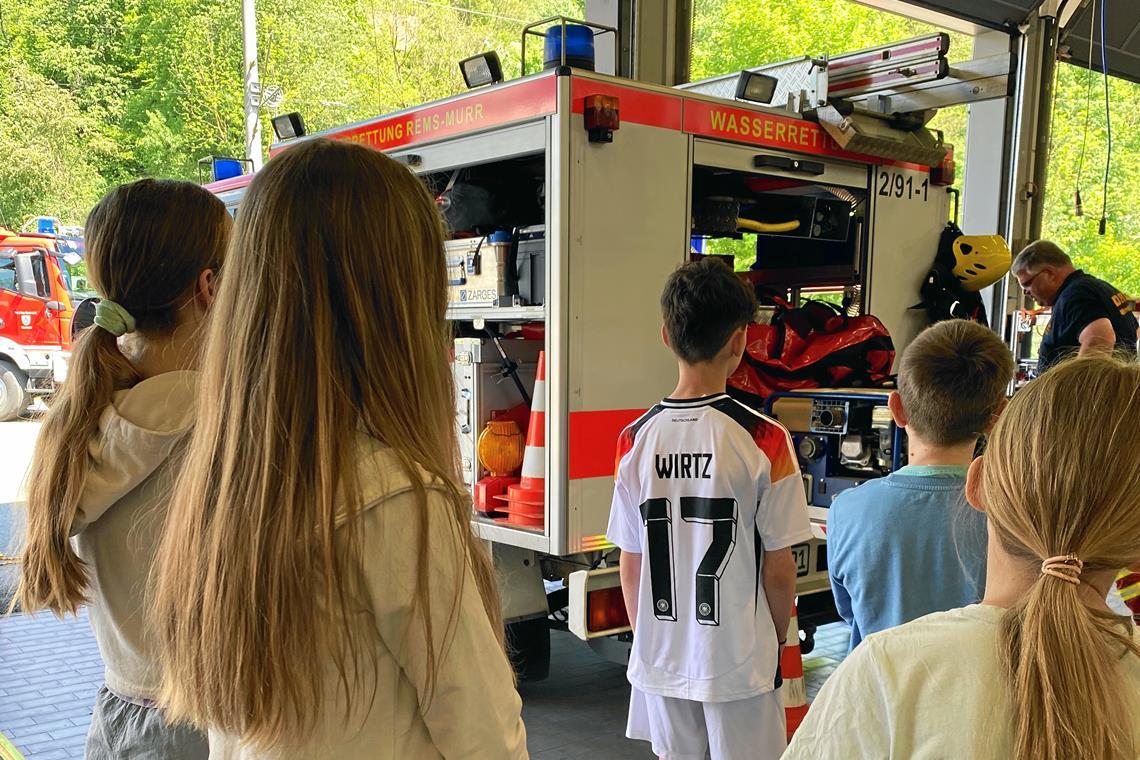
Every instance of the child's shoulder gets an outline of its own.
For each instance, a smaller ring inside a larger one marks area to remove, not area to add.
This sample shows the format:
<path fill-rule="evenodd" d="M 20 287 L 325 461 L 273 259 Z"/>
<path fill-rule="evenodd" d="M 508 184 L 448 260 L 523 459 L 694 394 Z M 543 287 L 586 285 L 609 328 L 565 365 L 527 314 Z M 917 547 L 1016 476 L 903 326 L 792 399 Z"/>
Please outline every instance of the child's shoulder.
<path fill-rule="evenodd" d="M 619 459 L 630 451 L 641 433 L 665 408 L 662 404 L 658 403 L 652 406 L 643 413 L 625 425 L 619 434 L 618 441 Z"/>
<path fill-rule="evenodd" d="M 719 420 L 727 418 L 732 421 L 724 423 L 726 428 L 740 431 L 742 435 L 738 438 L 727 436 L 724 441 L 732 440 L 737 442 L 750 439 L 753 445 L 768 456 L 782 458 L 791 448 L 791 437 L 786 428 L 777 420 L 726 395 L 711 406 L 725 416 Z"/>
<path fill-rule="evenodd" d="M 889 476 L 868 480 L 858 485 L 844 490 L 834 497 L 829 511 L 832 516 L 852 510 L 861 510 L 873 505 L 884 505 L 894 498 L 895 492 L 890 483 Z"/>

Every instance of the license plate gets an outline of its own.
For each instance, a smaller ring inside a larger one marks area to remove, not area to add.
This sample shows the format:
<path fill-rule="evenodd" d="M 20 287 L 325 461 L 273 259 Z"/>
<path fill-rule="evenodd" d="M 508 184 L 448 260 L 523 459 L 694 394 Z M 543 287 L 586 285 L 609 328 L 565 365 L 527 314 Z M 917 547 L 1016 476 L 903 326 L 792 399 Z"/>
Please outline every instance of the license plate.
<path fill-rule="evenodd" d="M 803 577 L 809 574 L 810 545 L 805 543 L 792 546 L 791 549 L 796 565 L 797 571 L 797 577 Z"/>

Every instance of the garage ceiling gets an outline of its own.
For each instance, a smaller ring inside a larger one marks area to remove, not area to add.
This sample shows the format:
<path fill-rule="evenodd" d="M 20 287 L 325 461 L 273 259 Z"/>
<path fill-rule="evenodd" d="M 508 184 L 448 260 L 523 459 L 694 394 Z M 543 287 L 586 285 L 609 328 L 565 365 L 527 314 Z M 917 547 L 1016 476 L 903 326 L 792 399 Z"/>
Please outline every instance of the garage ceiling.
<path fill-rule="evenodd" d="M 1105 26 L 1108 45 L 1109 73 L 1140 83 L 1140 3 L 1135 0 L 1100 0 L 1106 4 L 1107 14 Z M 1024 20 L 1041 5 L 1042 0 L 902 0 L 908 5 L 949 15 L 981 26 L 993 28 L 1007 28 Z M 1092 11 L 1092 0 L 1085 0 L 1084 7 L 1076 13 L 1062 33 L 1062 45 L 1068 45 L 1070 52 L 1070 62 L 1086 67 L 1089 62 L 1089 28 Z M 1092 50 L 1094 70 L 1101 71 L 1099 21 Z M 867 4 L 885 7 L 891 0 L 858 0 Z"/>
<path fill-rule="evenodd" d="M 1140 4 L 1132 0 L 1108 0 L 1105 25 L 1110 73 L 1140 83 Z M 1062 45 L 1069 46 L 1072 63 L 1087 67 L 1089 60 L 1090 21 L 1092 21 L 1092 7 L 1091 3 L 1075 15 L 1062 35 Z M 1092 51 L 1094 71 L 1102 71 L 1100 42 L 1099 17 L 1094 28 Z"/>
<path fill-rule="evenodd" d="M 1041 4 L 1041 0 L 903 0 L 908 4 L 958 17 L 983 26 L 998 28 L 1018 24 Z M 1118 2 L 1128 2 L 1131 0 L 1118 0 Z"/>

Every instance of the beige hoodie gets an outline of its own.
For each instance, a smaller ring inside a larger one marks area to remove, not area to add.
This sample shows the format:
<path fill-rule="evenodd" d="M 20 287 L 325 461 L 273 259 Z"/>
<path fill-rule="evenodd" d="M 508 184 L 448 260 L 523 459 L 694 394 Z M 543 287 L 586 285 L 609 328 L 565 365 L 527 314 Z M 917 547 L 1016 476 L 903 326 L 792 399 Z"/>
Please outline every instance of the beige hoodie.
<path fill-rule="evenodd" d="M 419 621 L 413 613 L 416 567 L 414 548 L 421 539 L 417 513 L 422 508 L 395 456 L 378 442 L 361 434 L 357 459 L 365 508 L 358 517 L 365 579 L 378 634 L 375 644 L 377 682 L 374 700 L 358 696 L 347 706 L 330 659 L 325 687 L 325 710 L 307 741 L 297 746 L 280 746 L 262 754 L 217 731 L 210 733 L 211 760 L 425 760 L 429 758 L 469 758 L 477 760 L 516 760 L 528 758 L 519 698 L 509 664 L 498 645 L 470 571 L 454 559 L 461 550 L 441 511 L 448 508 L 440 490 L 428 488 L 427 510 L 433 514 L 428 535 L 432 614 L 437 644 L 447 627 L 456 582 L 462 572 L 462 592 L 453 630 L 438 665 L 433 699 L 426 701 L 426 653 Z"/>
<path fill-rule="evenodd" d="M 78 552 L 90 573 L 89 617 L 105 666 L 105 682 L 112 691 L 126 698 L 153 700 L 158 694 L 160 677 L 156 654 L 144 623 L 144 604 L 152 562 L 164 525 L 176 471 L 172 456 L 184 443 L 194 420 L 198 372 L 174 371 L 143 380 L 130 389 L 116 392 L 100 419 L 98 430 L 88 445 L 91 463 L 73 530 Z"/>

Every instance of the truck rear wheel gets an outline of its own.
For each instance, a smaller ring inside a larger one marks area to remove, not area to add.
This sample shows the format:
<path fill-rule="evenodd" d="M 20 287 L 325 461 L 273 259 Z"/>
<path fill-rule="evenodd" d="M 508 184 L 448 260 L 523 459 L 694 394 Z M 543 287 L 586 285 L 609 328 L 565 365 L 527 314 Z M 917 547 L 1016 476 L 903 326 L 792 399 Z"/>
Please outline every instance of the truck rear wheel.
<path fill-rule="evenodd" d="M 30 403 L 30 397 L 27 391 L 27 376 L 14 364 L 5 360 L 0 360 L 0 421 L 9 421 L 18 419 L 27 409 Z"/>
<path fill-rule="evenodd" d="M 508 624 L 506 627 L 508 652 L 519 681 L 531 682 L 544 680 L 548 677 L 551 657 L 549 624 L 547 618 L 537 618 Z"/>

